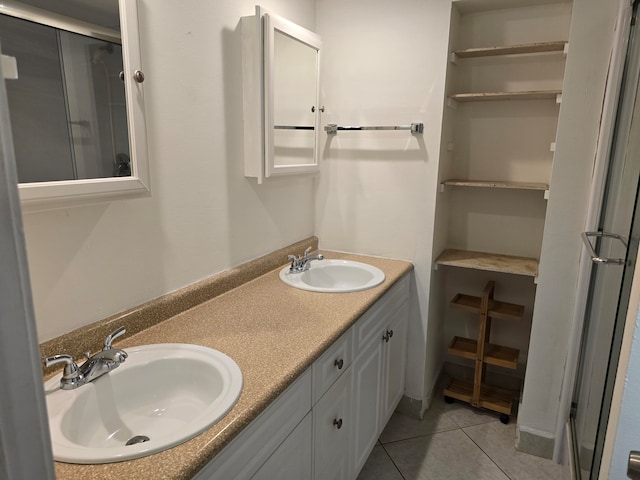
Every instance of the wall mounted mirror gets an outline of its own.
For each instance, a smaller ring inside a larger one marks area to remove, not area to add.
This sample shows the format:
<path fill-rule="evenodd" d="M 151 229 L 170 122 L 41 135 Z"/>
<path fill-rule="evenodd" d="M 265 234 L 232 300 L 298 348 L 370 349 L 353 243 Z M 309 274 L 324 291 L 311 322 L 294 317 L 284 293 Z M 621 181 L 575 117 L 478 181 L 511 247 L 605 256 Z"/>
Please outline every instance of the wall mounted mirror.
<path fill-rule="evenodd" d="M 245 176 L 257 178 L 259 184 L 266 178 L 283 175 L 314 173 L 318 171 L 318 148 L 321 107 L 319 103 L 319 75 L 321 40 L 318 35 L 288 20 L 256 7 L 256 16 L 243 18 L 243 70 L 245 141 Z"/>
<path fill-rule="evenodd" d="M 7 0 L 0 3 L 0 37 L 4 53 L 17 67 L 17 78 L 6 81 L 12 132 L 22 204 L 26 210 L 49 208 L 123 195 L 149 194 L 149 178 L 142 95 L 142 74 L 138 41 L 136 0 Z"/>

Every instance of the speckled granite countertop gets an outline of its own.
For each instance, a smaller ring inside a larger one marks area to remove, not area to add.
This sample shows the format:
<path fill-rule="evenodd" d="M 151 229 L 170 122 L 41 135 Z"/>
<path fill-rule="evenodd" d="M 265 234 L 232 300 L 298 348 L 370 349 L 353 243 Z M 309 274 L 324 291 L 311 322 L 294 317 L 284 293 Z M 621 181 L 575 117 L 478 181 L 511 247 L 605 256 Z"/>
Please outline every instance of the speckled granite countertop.
<path fill-rule="evenodd" d="M 388 259 L 330 252 L 324 252 L 327 258 L 343 258 L 366 262 L 383 270 L 386 278 L 382 285 L 365 291 L 339 294 L 307 292 L 289 287 L 280 281 L 278 274 L 281 267 L 117 343 L 121 348 L 154 343 L 188 343 L 201 345 L 222 351 L 235 360 L 243 372 L 243 389 L 237 404 L 222 420 L 208 430 L 189 441 L 166 451 L 131 461 L 97 465 L 75 465 L 56 462 L 56 474 L 59 479 L 81 480 L 114 478 L 133 479 L 189 479 L 206 464 L 300 375 L 401 277 L 413 268 L 409 262 Z"/>

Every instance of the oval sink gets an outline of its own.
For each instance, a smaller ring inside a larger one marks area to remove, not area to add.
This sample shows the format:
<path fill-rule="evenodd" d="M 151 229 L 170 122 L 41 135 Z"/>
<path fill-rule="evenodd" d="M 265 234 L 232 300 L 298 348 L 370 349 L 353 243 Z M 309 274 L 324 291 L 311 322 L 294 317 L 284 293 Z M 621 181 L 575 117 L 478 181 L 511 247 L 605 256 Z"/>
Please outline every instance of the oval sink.
<path fill-rule="evenodd" d="M 223 417 L 236 403 L 242 388 L 242 374 L 237 364 L 222 352 L 204 347 L 186 344 L 156 344 L 127 348 L 128 359 L 118 368 L 94 381 L 73 390 L 60 390 L 59 385 L 60 375 L 55 376 L 44 384 L 54 458 L 62 462 L 88 464 L 117 462 L 142 457 L 173 447 L 198 435 Z"/>
<path fill-rule="evenodd" d="M 336 293 L 343 292 L 352 292 L 364 290 L 377 286 L 385 280 L 385 274 L 378 268 L 368 264 L 349 260 L 327 259 L 311 263 L 307 271 L 300 273 L 290 273 L 287 266 L 280 271 L 280 279 L 285 283 L 293 287 L 314 292 Z"/>

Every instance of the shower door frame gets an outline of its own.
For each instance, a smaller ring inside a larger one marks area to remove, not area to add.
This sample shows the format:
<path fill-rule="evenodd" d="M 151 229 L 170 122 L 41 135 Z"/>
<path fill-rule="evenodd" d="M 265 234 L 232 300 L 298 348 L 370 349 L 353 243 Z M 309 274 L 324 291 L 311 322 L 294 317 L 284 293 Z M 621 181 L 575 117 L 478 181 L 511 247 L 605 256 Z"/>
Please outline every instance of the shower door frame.
<path fill-rule="evenodd" d="M 39 350 L 26 254 L 19 195 L 17 185 L 17 174 L 9 118 L 8 104 L 1 61 L 0 64 L 0 186 L 0 213 L 3 219 L 0 223 L 0 263 L 3 267 L 0 282 L 0 382 L 3 392 L 0 396 L 0 478 L 36 478 L 46 480 L 55 480 L 55 475 L 45 401 Z"/>
<path fill-rule="evenodd" d="M 619 0 L 619 7 L 606 86 L 597 148 L 592 178 L 592 185 L 584 230 L 594 230 L 598 222 L 604 191 L 604 185 L 613 138 L 613 134 L 629 36 L 633 0 Z M 567 463 L 571 461 L 571 435 L 569 431 L 569 420 L 574 387 L 576 382 L 579 354 L 590 281 L 590 275 L 593 265 L 585 248 L 583 248 L 579 268 L 576 299 L 570 335 L 571 343 L 569 344 L 563 384 L 560 397 L 559 415 L 556 425 L 553 460 L 559 463 Z"/>
<path fill-rule="evenodd" d="M 580 462 L 578 441 L 575 424 L 577 408 L 583 409 L 587 400 L 580 397 L 584 370 L 583 359 L 588 342 L 589 324 L 595 320 L 593 316 L 604 297 L 592 289 L 603 288 L 602 276 L 611 273 L 608 269 L 625 268 L 615 276 L 620 279 L 619 290 L 609 292 L 615 295 L 615 312 L 611 312 L 611 335 L 606 345 L 609 358 L 599 360 L 605 362 L 606 368 L 599 405 L 599 412 L 588 476 L 596 479 L 600 471 L 609 415 L 612 404 L 612 397 L 628 306 L 632 279 L 638 250 L 636 235 L 640 226 L 638 198 L 638 180 L 634 174 L 632 184 L 627 186 L 633 188 L 633 207 L 629 221 L 633 230 L 620 232 L 624 236 L 629 234 L 624 265 L 593 265 L 590 258 L 582 267 L 581 286 L 587 286 L 588 295 L 584 295 L 575 312 L 582 316 L 579 338 L 579 353 L 575 359 L 575 377 L 572 383 L 572 404 L 568 435 L 571 441 L 571 456 L 574 478 L 583 478 Z M 620 79 L 615 97 L 614 120 L 604 133 L 607 140 L 605 157 L 599 159 L 600 171 L 596 170 L 586 230 L 603 230 L 620 209 L 611 210 L 607 193 L 611 188 L 617 196 L 622 182 L 616 182 L 615 178 L 628 157 L 629 140 L 633 121 L 639 122 L 637 104 L 640 93 L 639 85 L 640 77 L 638 54 L 640 50 L 640 38 L 632 19 L 637 12 L 639 0 L 622 2 L 618 25 L 617 52 L 620 70 L 625 69 Z M 609 182 L 608 175 L 613 175 L 613 185 Z M 611 81 L 615 83 L 619 79 L 614 75 Z M 599 297 L 593 306 L 591 298 Z M 612 62 L 612 70 L 617 66 Z"/>

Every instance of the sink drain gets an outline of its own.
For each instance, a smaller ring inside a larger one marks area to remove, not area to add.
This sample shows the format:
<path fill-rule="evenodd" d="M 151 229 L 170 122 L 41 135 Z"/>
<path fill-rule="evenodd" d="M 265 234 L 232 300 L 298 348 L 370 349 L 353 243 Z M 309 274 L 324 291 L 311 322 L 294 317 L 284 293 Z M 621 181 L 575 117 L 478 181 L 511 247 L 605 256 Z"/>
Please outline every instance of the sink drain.
<path fill-rule="evenodd" d="M 142 443 L 146 442 L 150 440 L 150 438 L 144 435 L 136 435 L 130 439 L 126 442 L 126 446 Z"/>

